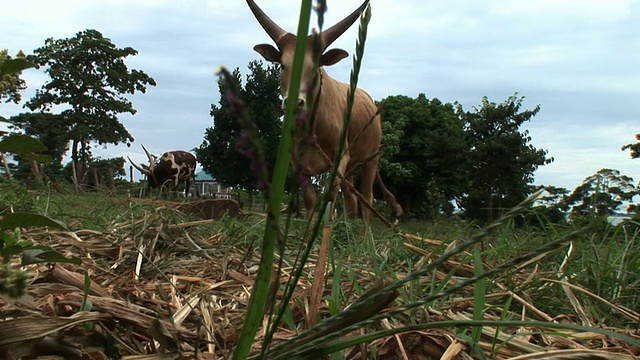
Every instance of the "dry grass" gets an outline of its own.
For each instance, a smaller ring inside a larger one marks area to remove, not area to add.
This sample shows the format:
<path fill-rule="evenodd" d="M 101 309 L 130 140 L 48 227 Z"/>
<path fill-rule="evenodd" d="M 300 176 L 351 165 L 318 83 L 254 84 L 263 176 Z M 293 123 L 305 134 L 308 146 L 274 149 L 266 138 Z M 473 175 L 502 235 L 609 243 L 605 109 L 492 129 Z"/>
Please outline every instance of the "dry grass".
<path fill-rule="evenodd" d="M 259 259 L 254 251 L 229 240 L 227 230 L 210 225 L 217 220 L 183 221 L 171 208 L 159 207 L 123 223 L 115 223 L 103 232 L 79 229 L 67 232 L 41 230 L 24 230 L 23 238 L 34 243 L 48 245 L 66 255 L 75 255 L 84 259 L 82 268 L 61 264 L 32 266 L 26 269 L 32 277 L 28 297 L 16 301 L 0 300 L 0 357 L 9 359 L 22 357 L 79 359 L 134 358 L 139 355 L 154 354 L 154 359 L 179 357 L 209 359 L 229 358 L 239 336 Z M 597 332 L 559 331 L 555 333 L 534 328 L 484 326 L 480 346 L 490 359 L 633 359 L 640 354 L 639 348 Z M 409 331 L 385 337 L 351 349 L 345 356 L 350 359 L 370 358 L 372 349 L 381 359 L 471 359 L 469 347 L 458 326 Z M 537 307 L 533 298 L 516 294 L 506 285 L 497 283 L 498 292 L 487 294 L 485 321 L 505 319 L 501 305 L 512 296 L 511 309 L 520 309 L 516 320 L 531 320 L 553 323 L 568 322 L 595 326 L 574 296 L 574 314 L 548 314 Z M 473 318 L 473 301 L 470 287 L 448 299 L 438 308 L 422 308 L 413 314 L 383 320 L 367 331 L 391 329 L 419 322 L 451 324 Z M 331 279 L 323 291 L 312 293 L 316 257 L 312 259 L 298 284 L 291 310 L 294 322 L 303 328 L 315 320 L 309 314 L 310 307 L 323 318 L 330 314 L 326 302 L 309 300 L 331 293 Z M 431 276 L 409 286 L 429 287 L 433 282 L 449 281 L 453 284 L 473 275 L 473 266 L 453 258 Z M 405 233 L 405 247 L 423 257 L 417 266 L 439 255 L 428 249 L 442 248 L 438 240 L 427 240 Z M 554 274 L 542 273 L 533 265 L 516 271 L 512 280 L 522 286 Z M 369 268 L 357 271 L 357 281 L 362 288 L 374 283 L 377 277 Z M 288 329 L 283 324 L 275 334 L 274 344 L 282 343 L 296 335 L 296 329 Z M 357 299 L 353 283 L 344 280 L 341 286 L 347 298 L 344 307 Z M 406 262 L 393 265 L 396 278 L 404 278 L 411 270 Z M 91 280 L 87 298 L 91 304 L 89 311 L 81 311 L 85 290 L 85 271 Z M 617 308 L 622 315 L 638 321 L 640 315 L 632 309 Z M 281 268 L 280 286 L 288 281 L 291 268 Z M 628 329 L 608 329 L 640 340 L 640 336 Z M 562 281 L 566 294 L 572 294 L 572 290 L 586 292 Z M 264 332 L 260 334 L 253 351 L 258 352 Z M 403 305 L 399 297 L 392 306 Z M 264 221 L 254 217 L 242 221 Z M 348 336 L 363 335 L 365 329 Z M 447 275 L 456 268 L 453 278 Z M 544 282 L 551 286 L 555 280 Z"/>

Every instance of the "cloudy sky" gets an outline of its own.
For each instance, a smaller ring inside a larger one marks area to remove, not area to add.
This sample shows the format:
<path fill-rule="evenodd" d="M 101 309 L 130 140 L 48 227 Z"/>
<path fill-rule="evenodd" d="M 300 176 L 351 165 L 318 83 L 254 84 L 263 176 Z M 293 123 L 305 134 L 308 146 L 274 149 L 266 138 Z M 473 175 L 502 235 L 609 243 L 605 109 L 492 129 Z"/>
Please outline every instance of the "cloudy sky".
<path fill-rule="evenodd" d="M 371 0 L 373 12 L 359 84 L 378 100 L 390 95 L 417 96 L 420 92 L 444 102 L 459 101 L 467 111 L 480 104 L 483 96 L 498 104 L 516 92 L 525 97 L 524 110 L 541 104 L 541 112 L 525 127 L 530 131 L 533 146 L 547 150 L 556 162 L 538 169 L 535 183 L 574 189 L 586 177 L 603 168 L 615 169 L 640 181 L 640 160 L 631 160 L 628 152 L 621 151 L 621 146 L 635 141 L 633 135 L 640 132 L 640 2 L 632 0 L 455 0 Z M 146 160 L 138 144 L 143 144 L 154 153 L 177 149 L 189 150 L 201 144 L 205 128 L 212 126 L 209 110 L 219 99 L 215 73 L 219 67 L 240 68 L 244 75 L 248 62 L 260 57 L 251 48 L 257 43 L 271 41 L 254 19 L 245 2 L 228 0 L 188 1 L 147 0 L 49 1 L 24 0 L 7 2 L 0 13 L 0 48 L 7 48 L 12 56 L 19 50 L 29 53 L 43 45 L 46 38 L 69 38 L 86 29 L 96 29 L 119 47 L 134 47 L 140 54 L 126 59 L 129 68 L 144 71 L 156 80 L 157 86 L 131 97 L 138 114 L 120 118 L 137 141 L 132 148 L 122 146 L 96 149 L 94 153 L 101 157 L 130 156 L 141 163 Z M 296 31 L 299 1 L 288 0 L 255 0 L 284 29 Z M 359 0 L 329 0 L 325 26 L 334 24 L 360 4 Z M 48 79 L 42 71 L 28 70 L 23 74 L 29 88 L 23 95 L 26 100 Z M 357 29 L 355 25 L 333 45 L 353 53 Z M 334 77 L 348 82 L 351 60 L 345 60 L 327 70 Z M 15 104 L 0 104 L 0 114 L 9 117 L 25 110 Z"/>

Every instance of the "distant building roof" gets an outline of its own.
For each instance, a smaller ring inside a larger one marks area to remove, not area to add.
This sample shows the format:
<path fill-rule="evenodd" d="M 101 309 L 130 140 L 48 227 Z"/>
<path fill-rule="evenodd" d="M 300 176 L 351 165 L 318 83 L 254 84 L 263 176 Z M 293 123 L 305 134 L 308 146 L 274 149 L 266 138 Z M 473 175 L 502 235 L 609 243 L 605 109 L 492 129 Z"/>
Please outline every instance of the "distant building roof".
<path fill-rule="evenodd" d="M 196 173 L 196 181 L 215 181 L 215 178 L 211 175 L 203 171 L 200 171 Z"/>

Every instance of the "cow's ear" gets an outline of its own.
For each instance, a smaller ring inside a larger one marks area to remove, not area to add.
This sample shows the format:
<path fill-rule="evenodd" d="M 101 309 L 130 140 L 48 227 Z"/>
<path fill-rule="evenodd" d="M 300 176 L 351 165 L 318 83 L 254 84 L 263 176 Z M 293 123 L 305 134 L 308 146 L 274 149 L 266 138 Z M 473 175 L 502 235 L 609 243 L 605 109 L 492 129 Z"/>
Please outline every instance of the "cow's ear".
<path fill-rule="evenodd" d="M 275 62 L 279 63 L 281 59 L 281 52 L 277 49 L 271 45 L 267 44 L 259 44 L 255 45 L 253 49 L 261 55 L 265 59 L 271 62 Z"/>
<path fill-rule="evenodd" d="M 320 66 L 328 66 L 336 64 L 336 63 L 345 58 L 348 57 L 348 52 L 344 51 L 346 50 L 335 48 L 337 49 L 332 49 L 324 53 L 321 57 L 320 62 Z"/>

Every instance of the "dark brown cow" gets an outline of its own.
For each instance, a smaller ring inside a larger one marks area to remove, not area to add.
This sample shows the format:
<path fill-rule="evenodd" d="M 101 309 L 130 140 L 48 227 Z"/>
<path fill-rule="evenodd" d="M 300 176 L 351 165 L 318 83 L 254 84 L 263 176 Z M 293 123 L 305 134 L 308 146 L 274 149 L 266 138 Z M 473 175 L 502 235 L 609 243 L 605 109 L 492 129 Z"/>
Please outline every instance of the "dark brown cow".
<path fill-rule="evenodd" d="M 340 136 L 343 129 L 343 122 L 349 85 L 331 78 L 323 67 L 330 66 L 347 57 L 348 53 L 341 49 L 325 50 L 356 21 L 368 4 L 366 0 L 360 7 L 340 22 L 317 35 L 309 35 L 305 57 L 299 97 L 297 101 L 301 109 L 306 109 L 308 101 L 312 101 L 313 107 L 309 113 L 308 120 L 312 125 L 311 130 L 313 137 L 307 137 L 310 141 L 299 143 L 301 148 L 294 146 L 293 166 L 303 178 L 303 196 L 308 216 L 312 214 L 315 206 L 316 194 L 310 180 L 312 176 L 324 173 L 330 169 L 338 148 Z M 402 210 L 392 194 L 386 190 L 378 174 L 379 153 L 382 133 L 380 117 L 377 113 L 377 108 L 371 97 L 364 91 L 358 88 L 355 93 L 350 126 L 347 133 L 346 146 L 338 167 L 339 174 L 343 175 L 360 165 L 361 192 L 368 205 L 373 203 L 373 184 L 377 177 L 386 199 L 398 218 L 402 215 Z M 280 63 L 282 67 L 281 80 L 281 92 L 283 103 L 287 101 L 293 60 L 297 36 L 284 30 L 273 21 L 251 0 L 247 0 L 249 7 L 262 27 L 276 44 L 277 48 L 269 44 L 257 44 L 253 49 L 269 61 Z M 341 184 L 349 215 L 352 219 L 357 215 L 358 204 L 356 196 L 345 184 Z M 320 41 L 320 56 L 315 62 L 313 46 L 316 41 Z M 369 210 L 363 207 L 364 218 L 369 221 Z M 348 180 L 352 181 L 352 175 Z"/>
<path fill-rule="evenodd" d="M 142 147 L 149 160 L 149 167 L 146 168 L 136 164 L 129 158 L 130 163 L 138 170 L 147 177 L 148 186 L 150 189 L 165 185 L 169 185 L 176 189 L 180 181 L 185 182 L 185 197 L 188 197 L 189 188 L 192 180 L 195 180 L 195 174 L 197 163 L 196 157 L 191 153 L 184 151 L 172 151 L 164 153 L 158 162 L 155 162 L 153 157 L 143 145 Z"/>

